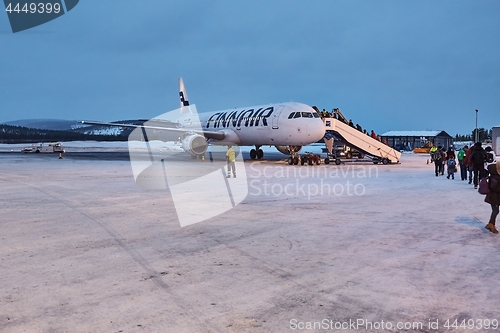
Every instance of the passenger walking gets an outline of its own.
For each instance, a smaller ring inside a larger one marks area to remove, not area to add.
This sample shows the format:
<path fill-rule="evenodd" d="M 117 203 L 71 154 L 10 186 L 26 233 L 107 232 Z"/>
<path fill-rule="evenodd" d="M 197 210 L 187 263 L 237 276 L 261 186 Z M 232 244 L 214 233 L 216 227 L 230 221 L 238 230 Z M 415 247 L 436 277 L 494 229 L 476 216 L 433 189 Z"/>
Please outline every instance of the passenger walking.
<path fill-rule="evenodd" d="M 494 164 L 488 165 L 488 170 L 486 170 L 490 173 L 489 180 L 489 188 L 490 192 L 486 196 L 484 201 L 490 204 L 492 210 L 490 218 L 488 224 L 484 227 L 491 232 L 497 234 L 498 232 L 495 226 L 496 218 L 499 214 L 500 198 L 500 160 Z"/>
<path fill-rule="evenodd" d="M 236 154 L 231 145 L 229 145 L 226 153 L 227 169 L 227 178 L 231 178 L 231 171 L 232 169 L 233 177 L 236 178 L 235 164 L 235 160 Z"/>
<path fill-rule="evenodd" d="M 433 150 L 431 147 L 432 152 L 431 155 L 431 159 L 435 165 L 435 176 L 437 177 L 439 174 L 442 163 L 441 148 L 441 146 L 438 146 L 437 148 Z"/>
<path fill-rule="evenodd" d="M 370 134 L 373 139 L 377 139 L 377 135 L 376 134 L 373 129 L 372 131 L 371 129 L 371 134 Z"/>
<path fill-rule="evenodd" d="M 465 164 L 467 168 L 468 174 L 468 184 L 472 184 L 473 176 L 473 168 L 471 160 L 471 156 L 473 152 L 473 145 L 466 150 L 465 158 L 464 156 L 465 162 Z"/>
<path fill-rule="evenodd" d="M 491 147 L 489 146 L 488 145 L 485 149 L 486 157 L 486 161 L 485 170 L 487 166 L 491 164 L 495 164 L 496 162 L 496 156 Z"/>
<path fill-rule="evenodd" d="M 454 179 L 454 174 L 456 171 L 456 160 L 453 158 L 451 158 L 447 160 L 447 179 L 450 179 L 450 176 L 453 181 Z"/>
<path fill-rule="evenodd" d="M 486 153 L 482 146 L 481 142 L 476 142 L 473 147 L 473 151 L 470 158 L 473 169 L 474 176 L 473 180 L 474 184 L 474 188 L 477 189 L 478 185 L 480 179 L 486 176 L 486 172 L 484 166 L 486 159 Z"/>
<path fill-rule="evenodd" d="M 444 175 L 444 167 L 447 161 L 447 157 L 445 148 L 444 147 L 440 150 L 441 156 L 441 162 L 442 162 L 440 166 L 440 174 L 443 175 Z"/>
<path fill-rule="evenodd" d="M 467 179 L 467 167 L 465 163 L 465 159 L 466 151 L 468 150 L 468 146 L 466 145 L 458 151 L 458 156 L 457 156 L 459 164 L 460 169 L 461 179 L 463 181 Z"/>
<path fill-rule="evenodd" d="M 446 155 L 447 159 L 452 158 L 456 158 L 455 154 L 452 148 L 450 147 L 449 147 L 446 153 Z"/>
<path fill-rule="evenodd" d="M 429 151 L 431 158 L 431 160 L 433 160 L 432 157 L 433 153 L 435 153 L 438 149 L 438 147 L 434 146 L 432 146 Z"/>
<path fill-rule="evenodd" d="M 456 171 L 456 164 L 455 155 L 453 151 L 452 151 L 450 147 L 447 153 L 447 179 L 450 179 L 450 176 L 453 180 L 454 178 L 454 174 Z"/>

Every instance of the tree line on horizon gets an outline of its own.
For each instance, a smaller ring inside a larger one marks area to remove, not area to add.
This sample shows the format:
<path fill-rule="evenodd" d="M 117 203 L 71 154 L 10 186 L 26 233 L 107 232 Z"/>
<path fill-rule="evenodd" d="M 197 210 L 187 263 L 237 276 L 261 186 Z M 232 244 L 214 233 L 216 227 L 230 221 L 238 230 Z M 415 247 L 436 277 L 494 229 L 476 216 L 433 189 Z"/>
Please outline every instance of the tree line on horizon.
<path fill-rule="evenodd" d="M 2 124 L 0 124 L 0 143 L 23 143 L 46 142 L 71 141 L 84 141 L 88 140 L 97 141 L 127 141 L 131 130 L 126 130 L 117 135 L 93 134 L 86 134 L 80 130 L 69 130 L 63 131 L 51 130 L 47 130 Z M 492 135 L 492 130 L 487 130 L 483 128 L 478 128 L 479 141 L 483 142 L 491 139 Z M 466 135 L 456 134 L 454 140 L 455 141 L 475 141 L 476 130 L 474 129 L 471 134 Z"/>
<path fill-rule="evenodd" d="M 88 140 L 99 141 L 127 141 L 129 133 L 123 132 L 117 135 L 107 135 L 87 134 L 80 132 L 68 130 L 67 131 L 47 130 L 2 124 L 0 124 L 0 143 L 27 143 L 48 142 L 71 141 L 84 141 Z"/>
<path fill-rule="evenodd" d="M 479 128 L 477 129 L 478 135 L 478 140 L 481 142 L 488 141 L 486 140 L 491 140 L 492 136 L 492 130 L 487 130 L 483 128 Z M 456 134 L 454 141 L 475 141 L 476 135 L 476 129 L 474 129 L 471 134 L 467 135 L 464 135 Z"/>

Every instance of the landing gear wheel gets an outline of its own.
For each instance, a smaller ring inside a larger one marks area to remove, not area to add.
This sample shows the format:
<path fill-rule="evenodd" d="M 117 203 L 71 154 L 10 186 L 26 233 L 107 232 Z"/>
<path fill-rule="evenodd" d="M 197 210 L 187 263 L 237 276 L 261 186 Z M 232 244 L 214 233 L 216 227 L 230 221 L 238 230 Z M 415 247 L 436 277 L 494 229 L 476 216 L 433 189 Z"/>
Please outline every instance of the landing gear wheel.
<path fill-rule="evenodd" d="M 288 159 L 288 165 L 292 165 L 293 163 L 293 159 L 294 158 L 290 157 Z"/>
<path fill-rule="evenodd" d="M 316 165 L 320 165 L 321 162 L 319 158 L 316 160 Z"/>
<path fill-rule="evenodd" d="M 341 164 L 341 160 L 337 158 L 336 160 L 335 158 L 335 163 L 336 165 L 340 165 Z"/>
<path fill-rule="evenodd" d="M 305 164 L 305 159 L 303 158 L 302 157 L 300 162 L 302 166 L 303 165 Z"/>
<path fill-rule="evenodd" d="M 255 149 L 251 149 L 250 152 L 250 158 L 253 160 L 255 160 L 257 156 L 257 153 Z"/>
<path fill-rule="evenodd" d="M 309 159 L 307 162 L 308 162 L 308 165 L 313 165 L 313 161 Z"/>
<path fill-rule="evenodd" d="M 296 155 L 293 159 L 293 163 L 294 165 L 298 165 L 299 161 L 299 159 Z"/>
<path fill-rule="evenodd" d="M 324 163 L 328 165 L 330 163 L 330 159 L 327 157 L 326 159 L 325 157 Z"/>
<path fill-rule="evenodd" d="M 386 165 L 390 163 L 388 162 L 390 162 L 388 158 L 383 158 L 382 160 L 382 164 Z"/>
<path fill-rule="evenodd" d="M 257 159 L 262 159 L 264 155 L 264 151 L 263 153 L 262 149 L 257 149 L 256 153 Z"/>

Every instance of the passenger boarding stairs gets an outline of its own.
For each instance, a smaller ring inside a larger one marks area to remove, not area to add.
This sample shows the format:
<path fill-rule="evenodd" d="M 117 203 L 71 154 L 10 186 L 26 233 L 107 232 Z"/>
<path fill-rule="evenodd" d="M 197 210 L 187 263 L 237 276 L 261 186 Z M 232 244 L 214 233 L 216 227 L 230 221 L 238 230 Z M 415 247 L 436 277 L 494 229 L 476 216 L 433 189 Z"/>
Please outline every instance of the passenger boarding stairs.
<path fill-rule="evenodd" d="M 350 126 L 344 122 L 335 118 L 323 118 L 325 125 L 325 132 L 326 132 L 324 140 L 327 146 L 329 155 L 332 155 L 333 143 L 334 138 L 341 141 L 345 144 L 372 158 L 374 163 L 382 162 L 383 164 L 394 163 L 398 163 L 402 153 L 362 132 Z M 344 117 L 341 114 L 337 114 L 337 117 Z M 340 160 L 334 161 L 339 164 Z"/>

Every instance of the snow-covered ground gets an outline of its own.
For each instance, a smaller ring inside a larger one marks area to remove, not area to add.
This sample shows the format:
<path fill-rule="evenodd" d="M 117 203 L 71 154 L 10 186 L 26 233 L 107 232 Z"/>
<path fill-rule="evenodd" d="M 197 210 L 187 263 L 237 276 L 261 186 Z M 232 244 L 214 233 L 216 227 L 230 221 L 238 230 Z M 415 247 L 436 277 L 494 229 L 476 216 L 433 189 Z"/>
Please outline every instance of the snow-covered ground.
<path fill-rule="evenodd" d="M 128 150 L 129 141 L 112 141 L 108 142 L 98 141 L 71 141 L 69 142 L 61 142 L 61 143 L 67 152 L 98 151 L 124 151 Z M 180 143 L 166 142 L 155 140 L 148 142 L 152 149 L 159 150 L 163 149 L 168 150 L 172 149 L 176 150 L 180 149 Z M 0 144 L 0 152 L 15 151 L 19 151 L 26 147 L 31 146 L 31 144 L 23 143 L 19 144 Z M 315 144 L 304 147 L 301 152 L 308 151 L 320 153 L 324 144 Z M 261 148 L 265 152 L 271 152 L 273 153 L 278 152 L 274 146 L 264 146 Z M 243 152 L 249 152 L 253 147 L 241 147 Z"/>
<path fill-rule="evenodd" d="M 0 332 L 316 332 L 336 330 L 298 328 L 331 322 L 333 327 L 354 321 L 362 326 L 347 326 L 342 332 L 494 332 L 480 327 L 500 319 L 500 269 L 496 263 L 500 258 L 500 237 L 484 229 L 491 209 L 467 182 L 436 177 L 426 155 L 403 154 L 400 165 L 376 165 L 368 163 L 353 165 L 288 166 L 284 160 L 244 162 L 250 191 L 243 202 L 224 214 L 185 228 L 179 226 L 173 199 L 169 191 L 143 190 L 135 184 L 129 162 L 64 158 L 60 160 L 50 155 L 2 154 L 0 164 L 0 259 Z M 445 329 L 456 320 L 459 326 L 464 319 L 471 329 Z M 409 330 L 398 329 L 397 325 L 412 326 Z"/>

